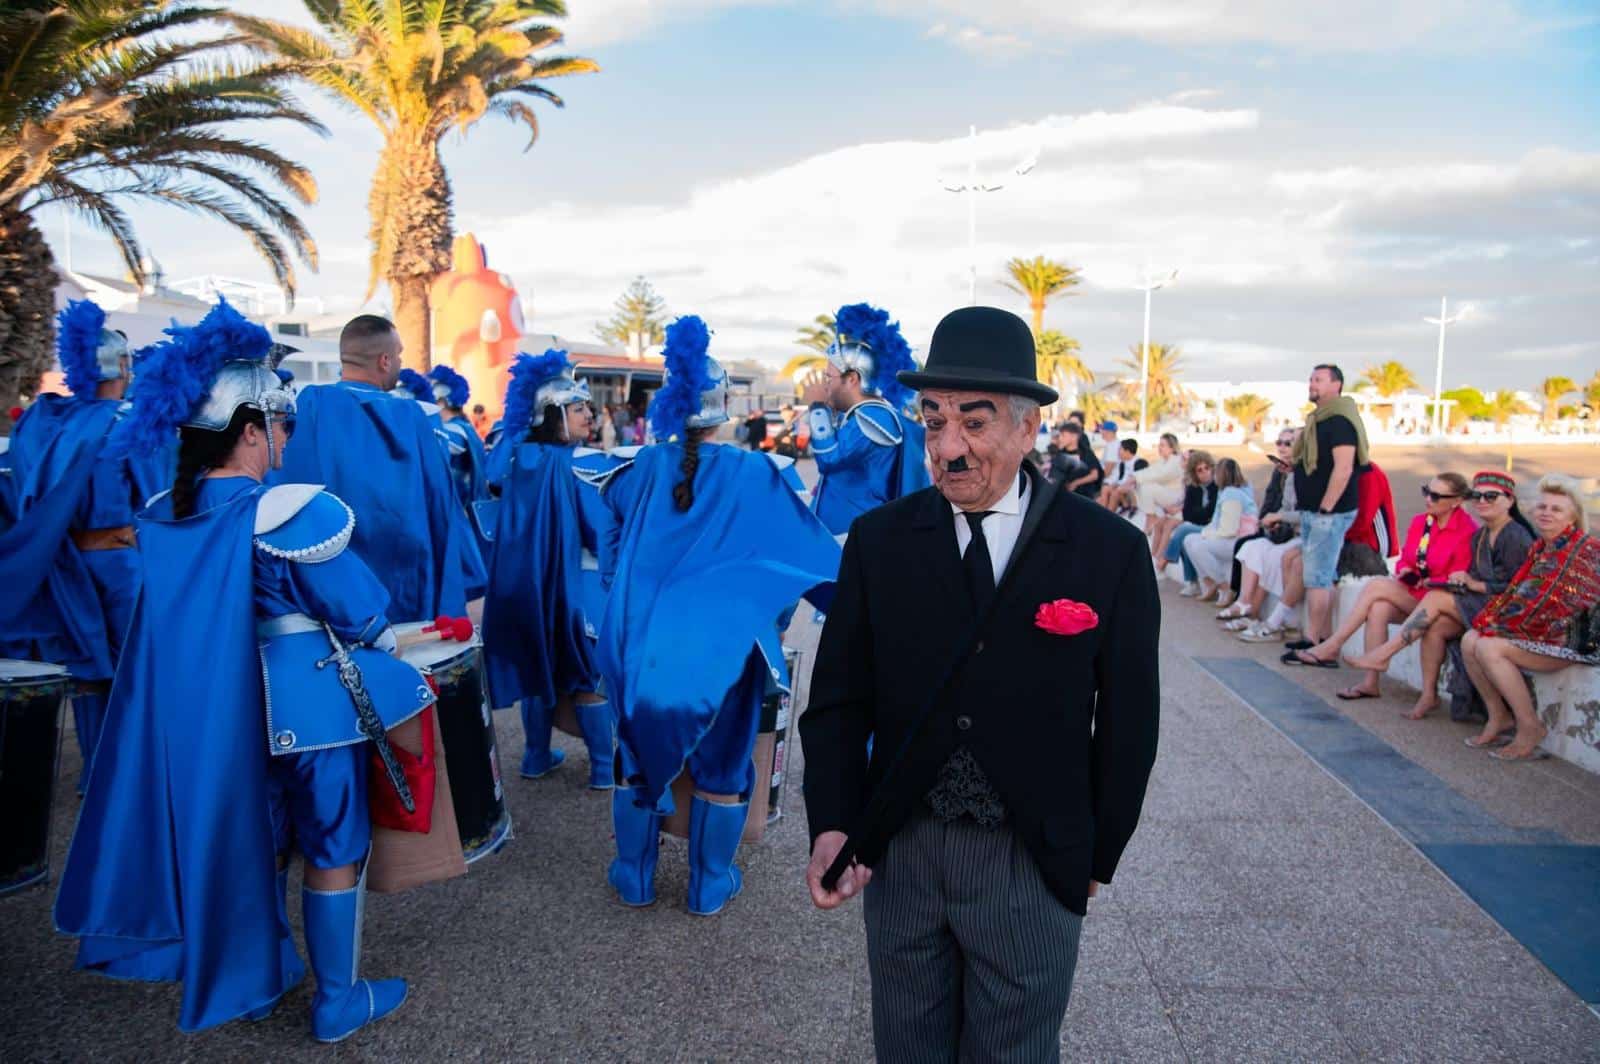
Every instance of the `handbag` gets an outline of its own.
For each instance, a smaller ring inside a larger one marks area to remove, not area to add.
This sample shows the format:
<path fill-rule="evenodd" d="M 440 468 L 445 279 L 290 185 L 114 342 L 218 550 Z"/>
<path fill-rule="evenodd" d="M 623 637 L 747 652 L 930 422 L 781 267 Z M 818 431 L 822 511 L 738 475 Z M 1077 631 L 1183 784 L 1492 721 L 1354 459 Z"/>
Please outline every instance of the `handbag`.
<path fill-rule="evenodd" d="M 1281 545 L 1288 542 L 1298 534 L 1298 529 L 1293 523 L 1286 521 L 1280 521 L 1264 527 L 1263 534 L 1269 541 L 1276 545 Z"/>

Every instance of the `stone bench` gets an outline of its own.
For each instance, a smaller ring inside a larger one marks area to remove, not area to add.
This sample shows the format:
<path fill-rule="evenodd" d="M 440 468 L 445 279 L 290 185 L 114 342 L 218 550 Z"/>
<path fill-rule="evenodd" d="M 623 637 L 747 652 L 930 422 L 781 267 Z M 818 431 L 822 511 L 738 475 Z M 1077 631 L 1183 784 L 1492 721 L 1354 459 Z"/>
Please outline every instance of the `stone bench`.
<path fill-rule="evenodd" d="M 1573 665 L 1552 674 L 1539 674 L 1531 677 L 1536 706 L 1542 721 L 1550 731 L 1542 745 L 1544 750 L 1600 775 L 1600 668 L 1581 665 Z M 1400 652 L 1391 662 L 1385 677 L 1416 689 L 1421 688 L 1421 666 L 1418 646 L 1413 644 Z M 1353 608 L 1367 579 L 1345 578 L 1339 585 L 1334 620 L 1335 625 Z M 1363 634 L 1359 629 L 1342 648 L 1343 655 L 1360 655 L 1365 647 Z M 1398 631 L 1399 625 L 1390 625 L 1391 638 Z"/>

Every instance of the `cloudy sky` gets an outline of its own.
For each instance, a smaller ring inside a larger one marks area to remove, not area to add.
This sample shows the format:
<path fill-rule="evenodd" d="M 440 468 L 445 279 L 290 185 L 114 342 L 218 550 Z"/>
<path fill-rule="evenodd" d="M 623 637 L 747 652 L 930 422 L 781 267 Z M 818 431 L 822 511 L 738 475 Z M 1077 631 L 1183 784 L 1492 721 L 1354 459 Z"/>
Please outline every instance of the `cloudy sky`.
<path fill-rule="evenodd" d="M 1312 362 L 1332 358 L 1352 368 L 1396 357 L 1431 388 L 1439 297 L 1469 306 L 1469 318 L 1451 332 L 1446 386 L 1529 387 L 1556 371 L 1587 379 L 1600 365 L 1600 12 L 1593 3 L 1507 0 L 985 0 L 571 0 L 566 51 L 596 58 L 604 72 L 553 84 L 569 106 L 544 110 L 542 138 L 527 154 L 521 129 L 490 120 L 446 146 L 460 229 L 476 232 L 525 297 L 533 327 L 585 339 L 633 275 L 648 275 L 675 312 L 701 313 L 717 332 L 713 349 L 731 357 L 788 358 L 797 325 L 849 301 L 887 306 L 919 347 L 943 312 L 967 302 L 969 256 L 966 198 L 946 191 L 975 161 L 979 180 L 1005 185 L 977 202 L 978 300 L 1026 312 L 1025 302 L 1000 284 L 1006 258 L 1044 254 L 1082 268 L 1085 284 L 1049 310 L 1046 323 L 1079 338 L 1090 367 L 1105 373 L 1140 338 L 1143 271 L 1180 270 L 1176 283 L 1156 295 L 1152 340 L 1182 345 L 1192 379 L 1299 377 Z M 324 260 L 301 287 L 339 312 L 359 306 L 366 283 L 365 198 L 378 140 L 364 120 L 315 100 L 332 136 L 280 133 L 266 138 L 316 170 L 322 199 L 307 215 Z M 216 225 L 157 210 L 135 216 L 171 279 L 207 272 L 266 280 L 241 238 Z M 107 249 L 77 229 L 75 266 L 111 266 Z M 240 7 L 295 18 L 294 0 L 249 0 Z"/>

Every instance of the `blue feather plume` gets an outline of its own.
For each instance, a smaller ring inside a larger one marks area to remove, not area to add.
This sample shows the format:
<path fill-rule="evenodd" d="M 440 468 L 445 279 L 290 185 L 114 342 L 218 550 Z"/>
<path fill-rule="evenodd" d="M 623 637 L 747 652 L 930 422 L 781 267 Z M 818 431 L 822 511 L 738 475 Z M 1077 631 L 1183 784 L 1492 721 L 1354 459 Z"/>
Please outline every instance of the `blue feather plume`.
<path fill-rule="evenodd" d="M 687 315 L 679 318 L 666 328 L 663 355 L 667 376 L 665 386 L 655 394 L 649 412 L 650 423 L 657 440 L 662 441 L 683 434 L 688 418 L 699 413 L 701 406 L 701 394 L 712 386 L 707 365 L 710 331 L 699 316 Z"/>
<path fill-rule="evenodd" d="M 427 378 L 436 385 L 444 385 L 448 390 L 446 401 L 452 408 L 463 409 L 470 397 L 470 384 L 466 378 L 449 366 L 441 364 L 431 367 Z"/>
<path fill-rule="evenodd" d="M 96 355 L 106 317 L 102 308 L 90 300 L 73 300 L 57 315 L 57 355 L 64 372 L 65 382 L 73 395 L 84 398 L 93 398 L 99 379 L 99 374 Z"/>
<path fill-rule="evenodd" d="M 541 386 L 570 369 L 571 365 L 566 351 L 552 348 L 537 356 L 519 352 L 512 365 L 503 410 L 502 422 L 507 437 L 519 441 L 526 433 L 536 412 L 537 392 Z"/>
<path fill-rule="evenodd" d="M 225 361 L 265 361 L 273 343 L 270 333 L 260 325 L 249 321 L 220 296 L 218 302 L 195 327 L 172 325 L 164 331 L 168 339 L 152 345 L 140 359 L 140 370 L 130 391 L 132 411 L 118 422 L 109 440 L 114 454 L 150 454 L 172 443 L 174 432 L 206 396 Z"/>
<path fill-rule="evenodd" d="M 868 347 L 873 354 L 874 371 L 867 385 L 897 410 L 902 410 L 913 394 L 912 390 L 899 383 L 896 377 L 898 372 L 917 368 L 910 347 L 901 334 L 899 323 L 890 321 L 888 312 L 863 303 L 841 307 L 835 317 L 835 330 L 842 342 L 854 341 Z"/>
<path fill-rule="evenodd" d="M 399 372 L 398 385 L 403 388 L 413 397 L 421 402 L 434 403 L 431 385 L 422 374 L 412 368 L 404 368 Z"/>

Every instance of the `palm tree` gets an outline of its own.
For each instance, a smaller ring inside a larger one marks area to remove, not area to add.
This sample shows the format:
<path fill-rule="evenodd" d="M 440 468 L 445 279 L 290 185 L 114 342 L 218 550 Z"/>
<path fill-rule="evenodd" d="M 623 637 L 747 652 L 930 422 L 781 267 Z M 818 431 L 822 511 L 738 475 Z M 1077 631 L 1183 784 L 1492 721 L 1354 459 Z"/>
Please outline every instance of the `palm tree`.
<path fill-rule="evenodd" d="M 1225 399 L 1223 405 L 1226 412 L 1238 422 L 1248 436 L 1259 431 L 1262 424 L 1272 409 L 1271 399 L 1252 393 L 1245 393 Z"/>
<path fill-rule="evenodd" d="M 1181 406 L 1187 400 L 1187 393 L 1177 384 L 1181 363 L 1181 349 L 1174 345 L 1151 343 L 1149 347 L 1148 370 L 1148 399 L 1146 404 L 1151 418 L 1157 420 Z M 1129 402 L 1134 411 L 1138 410 L 1140 381 L 1143 374 L 1143 361 L 1140 344 L 1130 345 L 1130 356 L 1118 361 L 1117 365 L 1131 372 L 1131 379 L 1124 379 L 1121 388 L 1125 401 Z"/>
<path fill-rule="evenodd" d="M 1487 417 L 1487 403 L 1478 389 L 1468 387 L 1449 390 L 1442 393 L 1441 398 L 1452 402 L 1446 409 L 1449 428 L 1456 429 L 1469 420 Z"/>
<path fill-rule="evenodd" d="M 1093 384 L 1095 375 L 1078 356 L 1080 345 L 1078 341 L 1056 330 L 1047 330 L 1038 334 L 1036 342 L 1036 358 L 1038 379 L 1065 393 L 1075 383 Z"/>
<path fill-rule="evenodd" d="M 1498 428 L 1503 428 L 1511 417 L 1532 412 L 1533 408 L 1511 389 L 1501 389 L 1494 394 L 1493 398 L 1486 400 L 1483 413 L 1492 420 Z"/>
<path fill-rule="evenodd" d="M 1024 295 L 1028 298 L 1032 314 L 1032 330 L 1037 338 L 1043 332 L 1043 317 L 1047 302 L 1057 294 L 1072 294 L 1068 290 L 1081 282 L 1080 269 L 1047 259 L 1041 255 L 1029 260 L 1014 257 L 1007 263 L 1006 270 L 1012 281 L 1004 282 L 1007 288 Z"/>
<path fill-rule="evenodd" d="M 451 186 L 439 152 L 440 140 L 452 129 L 463 134 L 485 115 L 498 115 L 527 126 L 533 146 L 539 124 L 531 103 L 540 99 L 559 107 L 564 102 L 540 80 L 599 70 L 591 59 L 564 56 L 537 58 L 537 53 L 562 41 L 562 32 L 537 20 L 566 15 L 564 0 L 304 0 L 319 29 L 304 29 L 260 18 L 235 16 L 234 23 L 271 42 L 280 57 L 309 81 L 370 120 L 380 130 L 384 143 L 368 200 L 371 251 L 368 298 L 382 278 L 388 284 L 408 366 L 426 370 L 430 364 L 429 285 L 435 275 L 450 268 L 453 233 Z"/>
<path fill-rule="evenodd" d="M 1397 361 L 1392 360 L 1366 367 L 1358 384 L 1371 387 L 1381 399 L 1390 399 L 1418 386 L 1415 377 L 1405 365 Z M 1383 417 L 1384 426 L 1386 430 L 1390 419 L 1393 415 L 1393 403 L 1385 403 L 1378 406 L 1387 413 Z"/>
<path fill-rule="evenodd" d="M 1597 370 L 1587 383 L 1583 387 L 1582 391 L 1583 403 L 1589 410 L 1591 418 L 1600 420 L 1600 370 Z"/>
<path fill-rule="evenodd" d="M 1542 420 L 1547 427 L 1558 417 L 1561 399 L 1569 393 L 1578 390 L 1578 385 L 1573 379 L 1563 376 L 1546 377 L 1542 383 L 1542 390 L 1545 401 Z"/>
<path fill-rule="evenodd" d="M 130 202 L 162 202 L 220 220 L 245 234 L 285 288 L 294 293 L 296 256 L 315 268 L 316 246 L 288 201 L 313 202 L 317 187 L 309 172 L 271 148 L 238 134 L 234 122 L 280 120 L 323 131 L 284 88 L 293 76 L 286 68 L 253 58 L 261 43 L 247 31 L 220 33 L 202 27 L 227 18 L 227 11 L 186 0 L 16 0 L 0 8 L 0 410 L 9 409 L 21 392 L 32 390 L 52 359 L 54 261 L 36 223 L 38 208 L 54 204 L 79 214 L 107 233 L 134 280 L 145 281 L 146 251 L 125 209 Z"/>
<path fill-rule="evenodd" d="M 814 317 L 810 323 L 799 328 L 795 343 L 807 349 L 807 353 L 794 356 L 782 368 L 780 375 L 792 382 L 798 395 L 806 378 L 826 368 L 826 351 L 836 341 L 835 320 L 833 315 L 824 313 Z"/>

